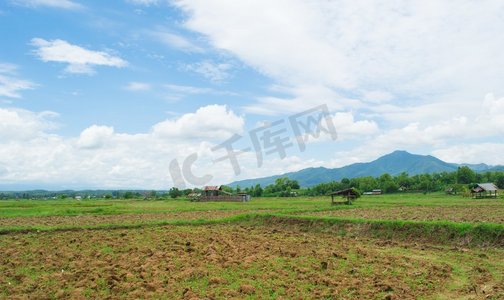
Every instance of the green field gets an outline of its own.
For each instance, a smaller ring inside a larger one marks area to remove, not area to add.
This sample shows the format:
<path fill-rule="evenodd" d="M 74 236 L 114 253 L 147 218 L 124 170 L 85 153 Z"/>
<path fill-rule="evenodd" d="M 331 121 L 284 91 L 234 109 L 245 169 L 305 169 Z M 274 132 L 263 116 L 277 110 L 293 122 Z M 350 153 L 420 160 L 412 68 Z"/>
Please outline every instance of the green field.
<path fill-rule="evenodd" d="M 246 203 L 190 202 L 186 199 L 166 200 L 0 200 L 0 251 L 5 254 L 0 262 L 0 298 L 19 297 L 30 295 L 40 298 L 108 297 L 135 298 L 146 296 L 157 298 L 266 298 L 419 299 L 504 298 L 504 199 L 479 200 L 441 194 L 393 194 L 361 197 L 352 204 L 331 206 L 329 197 L 255 198 Z"/>

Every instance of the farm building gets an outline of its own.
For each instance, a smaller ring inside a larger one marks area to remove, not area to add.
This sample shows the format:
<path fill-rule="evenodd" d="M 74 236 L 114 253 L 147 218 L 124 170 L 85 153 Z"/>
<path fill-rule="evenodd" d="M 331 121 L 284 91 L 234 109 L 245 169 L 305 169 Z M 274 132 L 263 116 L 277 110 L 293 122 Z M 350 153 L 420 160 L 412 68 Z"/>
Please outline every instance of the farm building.
<path fill-rule="evenodd" d="M 476 185 L 476 187 L 471 189 L 471 192 L 473 196 L 473 198 L 497 198 L 498 192 L 498 188 L 492 183 L 481 183 Z"/>
<path fill-rule="evenodd" d="M 351 201 L 359 197 L 359 193 L 352 188 L 348 188 L 350 189 L 346 189 L 334 192 L 329 194 L 331 197 L 331 203 L 332 205 L 341 204 L 351 204 Z M 342 202 L 340 201 L 335 201 L 335 196 L 340 196 L 347 200 Z"/>
<path fill-rule="evenodd" d="M 250 201 L 250 195 L 244 193 L 240 193 L 236 195 L 234 195 L 222 189 L 222 186 L 205 186 L 201 194 L 197 197 L 191 198 L 192 201 L 209 202 L 209 201 L 232 202 L 245 202 Z"/>

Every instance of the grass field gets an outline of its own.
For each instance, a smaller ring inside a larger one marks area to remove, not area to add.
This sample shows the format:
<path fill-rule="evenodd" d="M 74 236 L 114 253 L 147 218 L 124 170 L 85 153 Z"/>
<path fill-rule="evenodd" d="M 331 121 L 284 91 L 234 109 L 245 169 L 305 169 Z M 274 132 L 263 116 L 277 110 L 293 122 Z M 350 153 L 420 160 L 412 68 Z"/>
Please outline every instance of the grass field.
<path fill-rule="evenodd" d="M 0 201 L 0 298 L 139 298 L 146 297 L 172 299 L 176 298 L 199 299 L 253 298 L 430 299 L 504 299 L 504 199 L 478 200 L 439 194 L 363 196 L 352 205 L 331 206 L 328 197 L 270 198 L 256 198 L 247 203 L 195 203 L 184 200 L 116 200 Z"/>

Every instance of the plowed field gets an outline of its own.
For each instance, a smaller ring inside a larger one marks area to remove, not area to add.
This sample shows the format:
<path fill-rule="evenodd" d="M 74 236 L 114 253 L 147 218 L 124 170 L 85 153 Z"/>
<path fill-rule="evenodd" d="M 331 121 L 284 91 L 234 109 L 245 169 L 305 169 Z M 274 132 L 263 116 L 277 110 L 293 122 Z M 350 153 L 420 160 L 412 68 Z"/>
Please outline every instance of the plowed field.
<path fill-rule="evenodd" d="M 169 226 L 134 229 L 61 231 L 27 234 L 11 234 L 0 236 L 0 297 L 7 298 L 115 298 L 213 299 L 238 298 L 276 298 L 404 299 L 427 298 L 455 299 L 467 296 L 478 298 L 492 297 L 500 300 L 504 295 L 504 250 L 479 250 L 437 247 L 413 243 L 401 243 L 371 239 L 343 237 L 328 233 L 307 231 L 300 227 L 288 228 L 284 225 L 254 226 L 222 224 L 202 226 Z"/>

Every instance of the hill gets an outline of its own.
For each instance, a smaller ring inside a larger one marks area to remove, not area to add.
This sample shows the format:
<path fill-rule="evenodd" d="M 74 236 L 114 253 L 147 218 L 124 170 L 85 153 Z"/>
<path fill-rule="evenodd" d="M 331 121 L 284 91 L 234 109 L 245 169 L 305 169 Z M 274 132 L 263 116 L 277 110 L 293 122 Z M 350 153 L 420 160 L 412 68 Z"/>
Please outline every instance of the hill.
<path fill-rule="evenodd" d="M 229 186 L 234 187 L 238 185 L 243 188 L 252 186 L 258 184 L 265 186 L 274 182 L 276 178 L 284 177 L 288 177 L 293 180 L 297 180 L 301 186 L 306 187 L 312 186 L 320 183 L 332 181 L 339 181 L 344 178 L 352 178 L 370 176 L 377 177 L 385 173 L 392 175 L 397 175 L 403 172 L 413 175 L 428 173 L 451 172 L 456 171 L 459 166 L 467 166 L 477 172 L 492 171 L 500 171 L 504 169 L 504 166 L 489 166 L 485 164 L 460 164 L 448 163 L 430 155 L 422 155 L 412 154 L 406 151 L 395 151 L 373 161 L 365 163 L 357 163 L 339 168 L 330 168 L 320 167 L 303 169 L 299 171 L 261 178 L 243 180 L 230 183 Z"/>

